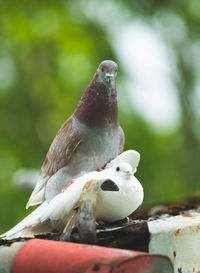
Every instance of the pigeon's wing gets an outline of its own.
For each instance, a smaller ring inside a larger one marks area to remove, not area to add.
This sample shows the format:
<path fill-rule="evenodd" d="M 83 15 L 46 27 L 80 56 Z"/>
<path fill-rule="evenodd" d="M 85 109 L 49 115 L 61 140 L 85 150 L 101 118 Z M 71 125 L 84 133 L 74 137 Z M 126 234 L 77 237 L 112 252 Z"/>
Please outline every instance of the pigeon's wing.
<path fill-rule="evenodd" d="M 47 182 L 50 177 L 54 174 L 61 168 L 67 165 L 73 153 L 81 143 L 81 138 L 77 128 L 73 124 L 73 119 L 71 116 L 63 125 L 58 132 L 53 141 L 50 147 L 42 166 L 39 174 L 39 178 L 37 183 L 31 195 L 26 207 L 32 206 L 41 203 L 43 199 L 44 195 L 44 189 Z"/>
<path fill-rule="evenodd" d="M 70 117 L 63 125 L 60 130 L 59 130 L 50 147 L 40 171 L 40 174 L 46 174 L 50 176 L 51 176 L 55 173 L 61 168 L 67 165 L 72 155 L 76 148 L 80 145 L 81 141 L 80 135 L 77 128 L 73 126 L 72 117 Z"/>
<path fill-rule="evenodd" d="M 119 150 L 119 154 L 123 152 L 124 145 L 125 141 L 125 136 L 122 128 L 119 126 L 120 132 L 120 139 Z"/>
<path fill-rule="evenodd" d="M 48 206 L 42 215 L 40 219 L 41 222 L 45 222 L 49 219 L 52 221 L 57 221 L 60 219 L 65 219 L 67 215 L 69 215 L 72 210 L 77 203 L 81 195 L 84 186 L 87 182 L 91 180 L 92 174 L 96 174 L 96 172 L 92 172 L 84 175 L 75 180 L 65 191 L 57 195 L 49 202 Z"/>

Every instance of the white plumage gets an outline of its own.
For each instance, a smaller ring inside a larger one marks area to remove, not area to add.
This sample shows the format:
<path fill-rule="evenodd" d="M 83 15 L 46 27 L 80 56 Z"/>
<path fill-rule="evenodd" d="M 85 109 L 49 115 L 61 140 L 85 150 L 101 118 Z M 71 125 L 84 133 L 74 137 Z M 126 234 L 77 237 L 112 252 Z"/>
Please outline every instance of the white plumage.
<path fill-rule="evenodd" d="M 125 162 L 122 162 L 108 169 L 98 172 L 97 171 L 88 173 L 75 180 L 73 184 L 68 187 L 64 192 L 59 194 L 52 199 L 48 204 L 47 200 L 34 211 L 13 228 L 1 236 L 6 239 L 10 239 L 18 237 L 29 237 L 38 234 L 51 232 L 55 230 L 58 231 L 62 231 L 73 211 L 73 209 L 77 204 L 81 195 L 84 186 L 88 181 L 93 180 L 112 179 L 118 187 L 120 191 L 105 191 L 101 189 L 99 190 L 97 199 L 96 216 L 99 219 L 111 222 L 122 219 L 131 214 L 143 201 L 143 189 L 139 181 L 133 176 L 131 165 Z"/>
<path fill-rule="evenodd" d="M 105 169 L 109 168 L 122 162 L 126 162 L 130 164 L 132 166 L 133 172 L 134 174 L 137 170 L 137 168 L 139 164 L 140 159 L 140 155 L 137 151 L 133 150 L 128 150 L 126 151 L 125 151 L 112 160 L 106 165 Z"/>

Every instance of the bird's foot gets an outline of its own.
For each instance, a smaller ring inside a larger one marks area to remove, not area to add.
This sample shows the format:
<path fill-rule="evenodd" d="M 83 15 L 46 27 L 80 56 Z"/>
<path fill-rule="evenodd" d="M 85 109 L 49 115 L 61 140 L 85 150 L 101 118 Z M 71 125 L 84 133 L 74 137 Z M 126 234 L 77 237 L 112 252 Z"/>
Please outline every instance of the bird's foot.
<path fill-rule="evenodd" d="M 66 186 L 62 189 L 62 193 L 72 184 L 74 183 L 75 179 L 73 179 L 66 185 L 68 186 Z"/>
<path fill-rule="evenodd" d="M 96 220 L 96 226 L 105 226 L 105 223 L 101 220 Z"/>
<path fill-rule="evenodd" d="M 100 168 L 96 170 L 99 171 L 99 172 L 104 170 L 101 168 Z"/>

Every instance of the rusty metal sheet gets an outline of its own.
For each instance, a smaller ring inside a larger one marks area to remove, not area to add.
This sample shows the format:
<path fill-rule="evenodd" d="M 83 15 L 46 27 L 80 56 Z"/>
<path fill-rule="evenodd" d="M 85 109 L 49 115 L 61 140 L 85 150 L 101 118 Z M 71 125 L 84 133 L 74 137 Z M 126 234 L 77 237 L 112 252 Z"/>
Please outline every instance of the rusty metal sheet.
<path fill-rule="evenodd" d="M 94 272 L 104 273 L 108 272 L 117 273 L 162 273 L 173 273 L 172 265 L 169 259 L 160 255 L 156 255 L 132 251 L 121 249 L 117 249 L 88 245 L 65 242 L 58 242 L 46 240 L 34 239 L 25 243 L 20 249 L 15 259 L 12 269 L 12 273 L 23 273 L 27 272 L 32 273 L 41 273 L 45 272 L 52 273 L 60 273 L 69 272 L 67 273 L 85 272 L 89 273 Z"/>
<path fill-rule="evenodd" d="M 85 271 L 83 272 L 88 273 L 93 273 L 98 271 L 98 273 L 129 273 L 173 273 L 173 267 L 168 258 L 165 257 L 160 255 L 147 255 L 143 255 L 137 256 L 130 259 L 118 263 L 104 264 L 98 264 L 92 265 Z"/>

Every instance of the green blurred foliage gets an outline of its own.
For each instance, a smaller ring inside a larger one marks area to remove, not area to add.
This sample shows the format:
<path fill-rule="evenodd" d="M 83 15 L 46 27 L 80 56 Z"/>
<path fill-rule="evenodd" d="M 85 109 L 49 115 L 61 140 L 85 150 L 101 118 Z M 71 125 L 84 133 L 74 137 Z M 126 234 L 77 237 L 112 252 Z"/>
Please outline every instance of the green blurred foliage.
<path fill-rule="evenodd" d="M 0 232 L 4 231 L 13 225 L 28 213 L 24 210 L 29 193 L 19 191 L 13 188 L 11 181 L 14 171 L 21 167 L 34 168 L 40 168 L 50 144 L 57 131 L 66 118 L 70 116 L 93 75 L 99 63 L 105 59 L 115 59 L 120 65 L 105 28 L 94 20 L 88 19 L 81 10 L 84 1 L 77 1 L 75 12 L 71 7 L 71 1 L 18 1 L 14 0 L 6 1 L 0 0 L 0 188 L 0 214 L 1 218 Z M 180 125 L 175 132 L 163 135 L 156 131 L 136 113 L 132 109 L 126 95 L 120 97 L 123 103 L 119 101 L 124 107 L 119 107 L 120 122 L 126 134 L 126 149 L 134 148 L 141 153 L 141 161 L 137 174 L 145 189 L 145 203 L 158 202 L 175 198 L 180 194 L 188 194 L 198 189 L 198 179 L 200 174 L 199 163 L 199 150 L 198 117 L 192 107 L 191 99 L 194 95 L 194 87 L 198 77 L 197 68 L 191 58 L 191 49 L 194 44 L 199 48 L 200 6 L 198 0 L 166 1 L 140 1 L 116 1 L 123 7 L 122 13 L 128 11 L 132 18 L 139 18 L 153 25 L 157 23 L 158 28 L 168 46 L 173 50 L 178 70 L 178 77 L 174 79 L 177 86 L 182 115 Z M 181 39 L 177 39 L 179 29 L 175 23 L 181 21 L 187 30 L 187 35 Z M 119 71 L 118 82 L 125 76 L 123 71 Z M 127 92 L 120 87 L 119 92 Z"/>

